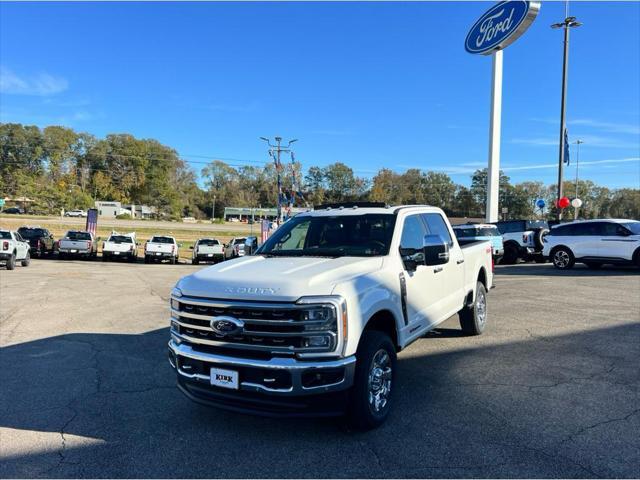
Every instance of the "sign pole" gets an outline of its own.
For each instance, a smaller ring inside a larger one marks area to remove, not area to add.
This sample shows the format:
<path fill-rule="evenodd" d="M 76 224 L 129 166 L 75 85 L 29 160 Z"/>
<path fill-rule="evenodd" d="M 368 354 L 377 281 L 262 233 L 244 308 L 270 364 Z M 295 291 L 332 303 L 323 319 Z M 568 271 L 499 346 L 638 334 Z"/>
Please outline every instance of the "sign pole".
<path fill-rule="evenodd" d="M 499 179 L 500 165 L 501 118 L 502 94 L 503 64 L 503 51 L 499 50 L 492 54 L 493 59 L 491 97 L 489 141 L 489 151 L 486 193 L 486 223 L 498 222 Z"/>

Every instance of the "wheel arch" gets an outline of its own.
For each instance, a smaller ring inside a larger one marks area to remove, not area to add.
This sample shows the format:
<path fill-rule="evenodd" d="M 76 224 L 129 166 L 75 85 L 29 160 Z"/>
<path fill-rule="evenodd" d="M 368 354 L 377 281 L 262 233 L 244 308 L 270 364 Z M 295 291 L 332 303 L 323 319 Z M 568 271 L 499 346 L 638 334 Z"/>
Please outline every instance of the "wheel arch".
<path fill-rule="evenodd" d="M 389 336 L 398 351 L 400 348 L 398 340 L 398 333 L 397 320 L 393 312 L 387 309 L 382 309 L 374 313 L 365 324 L 363 331 L 373 330 L 382 332 Z"/>

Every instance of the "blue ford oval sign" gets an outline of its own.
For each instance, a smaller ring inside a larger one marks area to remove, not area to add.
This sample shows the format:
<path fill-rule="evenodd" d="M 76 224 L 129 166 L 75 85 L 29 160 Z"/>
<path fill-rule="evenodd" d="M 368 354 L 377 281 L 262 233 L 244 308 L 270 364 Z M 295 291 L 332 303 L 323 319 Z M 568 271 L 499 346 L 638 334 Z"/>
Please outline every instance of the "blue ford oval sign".
<path fill-rule="evenodd" d="M 522 35 L 535 19 L 540 9 L 540 2 L 516 0 L 518 1 L 504 1 L 497 4 L 487 11 L 471 28 L 465 40 L 465 48 L 469 53 L 486 55 L 505 48 Z"/>

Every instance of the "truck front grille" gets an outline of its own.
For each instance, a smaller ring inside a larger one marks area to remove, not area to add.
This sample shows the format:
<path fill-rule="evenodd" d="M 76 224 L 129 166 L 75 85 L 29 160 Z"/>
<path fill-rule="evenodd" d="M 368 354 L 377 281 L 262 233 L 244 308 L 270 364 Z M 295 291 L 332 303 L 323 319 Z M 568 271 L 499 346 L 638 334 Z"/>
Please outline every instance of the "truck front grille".
<path fill-rule="evenodd" d="M 208 299 L 184 296 L 179 298 L 172 298 L 172 331 L 184 341 L 208 346 L 262 351 L 274 354 L 290 354 L 334 351 L 336 347 L 337 337 L 337 319 L 334 306 L 328 305 L 301 305 L 290 303 L 245 302 Z M 220 317 L 232 317 L 243 324 L 242 328 L 229 334 L 222 334 L 212 328 L 212 323 Z"/>

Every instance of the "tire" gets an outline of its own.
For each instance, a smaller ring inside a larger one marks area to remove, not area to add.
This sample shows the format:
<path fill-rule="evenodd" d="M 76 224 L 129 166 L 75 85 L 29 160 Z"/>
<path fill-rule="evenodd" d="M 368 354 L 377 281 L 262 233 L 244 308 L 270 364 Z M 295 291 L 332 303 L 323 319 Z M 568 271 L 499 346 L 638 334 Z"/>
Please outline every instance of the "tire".
<path fill-rule="evenodd" d="M 508 265 L 514 264 L 518 261 L 519 254 L 518 250 L 516 246 L 512 244 L 507 244 L 504 248 L 504 252 L 501 263 Z"/>
<path fill-rule="evenodd" d="M 482 282 L 477 282 L 475 295 L 473 304 L 462 309 L 459 313 L 459 320 L 462 331 L 467 335 L 474 336 L 482 334 L 486 327 L 487 315 L 487 303 L 486 299 L 487 293 L 485 286 Z"/>
<path fill-rule="evenodd" d="M 351 392 L 348 409 L 349 421 L 357 428 L 363 430 L 369 430 L 380 426 L 386 419 L 392 406 L 393 390 L 395 383 L 396 361 L 396 350 L 390 338 L 383 332 L 372 330 L 366 330 L 363 334 L 356 354 L 357 360 L 355 371 L 354 385 Z"/>
<path fill-rule="evenodd" d="M 146 254 L 144 258 L 144 263 L 147 264 L 149 264 L 149 258 Z"/>
<path fill-rule="evenodd" d="M 6 269 L 9 270 L 14 270 L 16 265 L 16 258 L 15 254 L 16 253 L 12 254 L 6 262 Z"/>
<path fill-rule="evenodd" d="M 575 258 L 571 250 L 566 247 L 556 247 L 551 253 L 550 258 L 553 263 L 554 267 L 560 270 L 565 270 L 573 268 L 575 262 Z"/>
<path fill-rule="evenodd" d="M 585 265 L 590 269 L 596 270 L 601 268 L 603 265 L 602 263 L 598 262 L 585 262 Z"/>
<path fill-rule="evenodd" d="M 534 241 L 535 248 L 536 246 L 536 251 L 542 251 L 542 250 L 544 246 L 543 240 L 545 236 L 549 233 L 549 229 L 547 228 L 539 228 L 534 231 L 533 237 Z"/>
<path fill-rule="evenodd" d="M 177 263 L 177 259 L 176 257 L 172 257 L 170 261 L 171 264 L 174 265 Z"/>
<path fill-rule="evenodd" d="M 31 259 L 29 250 L 27 252 L 25 257 L 22 261 L 21 259 L 21 266 L 24 267 L 28 267 L 30 264 Z"/>
<path fill-rule="evenodd" d="M 637 249 L 634 253 L 633 258 L 632 256 L 634 265 L 640 268 L 640 249 Z"/>
<path fill-rule="evenodd" d="M 198 259 L 194 258 L 193 260 L 192 258 L 192 264 L 194 265 L 198 265 L 199 263 Z"/>

